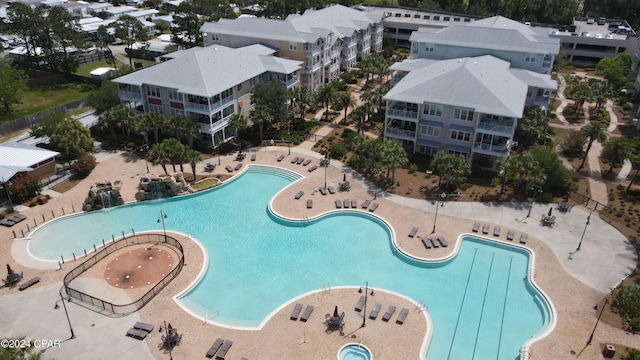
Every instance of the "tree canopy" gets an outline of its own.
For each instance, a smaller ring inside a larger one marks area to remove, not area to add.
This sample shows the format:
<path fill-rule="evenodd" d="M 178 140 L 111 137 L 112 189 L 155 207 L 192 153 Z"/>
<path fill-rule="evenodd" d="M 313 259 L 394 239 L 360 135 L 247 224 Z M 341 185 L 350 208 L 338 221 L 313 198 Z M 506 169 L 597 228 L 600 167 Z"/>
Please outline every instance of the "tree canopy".
<path fill-rule="evenodd" d="M 6 113 L 10 113 L 12 105 L 21 103 L 22 99 L 27 88 L 27 76 L 23 71 L 11 65 L 5 56 L 0 59 L 0 101 Z"/>

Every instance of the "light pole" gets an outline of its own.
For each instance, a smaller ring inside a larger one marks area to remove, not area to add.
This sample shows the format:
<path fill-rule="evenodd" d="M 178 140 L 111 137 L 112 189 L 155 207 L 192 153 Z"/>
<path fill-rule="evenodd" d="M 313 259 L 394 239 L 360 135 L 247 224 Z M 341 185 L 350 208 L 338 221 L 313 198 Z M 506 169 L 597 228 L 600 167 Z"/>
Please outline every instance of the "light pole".
<path fill-rule="evenodd" d="M 583 231 L 580 241 L 576 250 L 577 251 L 575 252 L 580 251 L 582 242 L 584 238 L 587 228 L 590 223 L 590 219 L 592 212 L 590 212 L 587 218 L 587 219 L 584 230 Z"/>
<path fill-rule="evenodd" d="M 373 296 L 374 294 L 374 292 L 372 288 L 370 295 L 368 292 L 368 282 L 367 280 L 365 287 L 365 298 L 363 314 L 363 321 L 361 327 L 366 327 L 366 316 L 367 318 L 366 311 L 366 307 L 368 296 L 369 295 Z M 357 291 L 360 293 L 362 293 L 362 288 L 360 287 L 361 288 Z"/>
<path fill-rule="evenodd" d="M 290 155 L 290 142 L 287 143 L 288 147 L 288 155 Z"/>
<path fill-rule="evenodd" d="M 59 293 L 65 314 L 68 321 L 68 323 L 71 335 L 69 339 L 75 339 L 75 336 L 74 331 L 71 324 L 68 312 L 66 306 L 64 297 L 62 294 L 62 288 Z M 58 303 L 58 301 L 57 301 L 54 307 L 54 309 L 58 309 L 59 308 Z"/>
<path fill-rule="evenodd" d="M 444 192 L 439 195 L 441 199 L 442 200 L 436 200 L 436 210 L 434 219 L 434 223 L 433 227 L 432 232 L 431 234 L 435 233 L 436 229 L 436 225 L 438 212 L 439 206 L 443 206 L 443 202 L 445 199 L 447 195 L 445 192 Z"/>
<path fill-rule="evenodd" d="M 538 185 L 532 184 L 531 186 L 530 184 L 529 190 L 534 191 L 532 190 L 537 190 L 538 193 L 542 193 L 542 187 Z M 534 201 L 535 201 L 535 192 L 534 195 L 531 200 L 529 210 L 527 215 L 526 218 L 530 217 L 530 216 Z"/>
<path fill-rule="evenodd" d="M 172 360 L 172 354 L 171 349 L 172 351 L 172 345 L 171 341 L 170 336 L 171 335 L 167 327 L 166 321 L 163 321 L 164 325 L 165 339 L 167 347 L 169 352 L 170 358 L 170 360 Z"/>
<path fill-rule="evenodd" d="M 324 187 L 326 190 L 327 186 L 327 169 L 330 163 L 330 159 L 327 157 L 326 157 L 320 161 L 321 166 L 323 166 L 325 170 L 324 173 Z"/>
<path fill-rule="evenodd" d="M 148 162 L 146 158 L 147 152 L 149 148 L 148 144 L 144 143 L 140 148 L 140 152 L 141 150 L 144 154 L 146 168 L 147 174 L 149 173 L 149 169 Z"/>
<path fill-rule="evenodd" d="M 594 334 L 599 323 L 601 317 L 606 306 L 608 302 L 608 298 L 606 297 L 603 305 L 599 315 L 595 324 L 592 332 L 587 342 L 588 345 L 591 345 Z"/>
<path fill-rule="evenodd" d="M 168 215 L 161 210 L 160 211 L 160 215 L 157 220 L 157 223 L 162 223 L 164 239 L 165 244 L 167 241 L 166 231 L 164 219 L 166 219 Z"/>

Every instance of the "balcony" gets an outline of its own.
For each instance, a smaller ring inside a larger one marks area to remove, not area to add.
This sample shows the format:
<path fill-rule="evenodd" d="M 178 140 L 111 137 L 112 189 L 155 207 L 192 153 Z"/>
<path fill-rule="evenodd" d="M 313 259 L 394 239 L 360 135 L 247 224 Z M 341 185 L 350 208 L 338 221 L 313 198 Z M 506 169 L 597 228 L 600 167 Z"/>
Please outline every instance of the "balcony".
<path fill-rule="evenodd" d="M 185 102 L 185 110 L 193 112 L 202 113 L 207 115 L 212 113 L 226 105 L 233 102 L 233 96 L 229 96 L 217 102 L 209 104 L 204 104 L 193 102 L 188 102 L 190 101 Z"/>
<path fill-rule="evenodd" d="M 212 124 L 204 123 L 199 123 L 200 132 L 210 134 L 212 135 L 227 126 L 228 120 L 229 119 L 231 115 L 219 120 Z"/>
<path fill-rule="evenodd" d="M 473 147 L 475 151 L 481 153 L 489 155 L 493 155 L 504 156 L 508 155 L 511 145 L 511 141 L 507 141 L 506 143 L 496 144 L 491 144 L 478 142 L 474 143 Z"/>
<path fill-rule="evenodd" d="M 119 95 L 120 99 L 128 101 L 141 102 L 143 101 L 142 94 L 139 92 L 120 90 L 119 91 Z"/>
<path fill-rule="evenodd" d="M 281 80 L 281 83 L 288 89 L 293 87 L 299 83 L 299 76 L 296 75 L 296 76 L 286 80 Z"/>
<path fill-rule="evenodd" d="M 515 121 L 511 120 L 505 120 L 498 121 L 488 121 L 482 120 L 477 124 L 476 129 L 490 132 L 495 133 L 506 134 L 510 136 L 514 133 L 515 125 Z"/>
<path fill-rule="evenodd" d="M 386 116 L 389 117 L 399 117 L 406 118 L 414 120 L 418 120 L 418 111 L 406 110 L 391 108 L 387 108 L 386 112 Z"/>
<path fill-rule="evenodd" d="M 416 131 L 413 131 L 395 127 L 386 127 L 385 130 L 385 136 L 388 136 L 397 138 L 401 138 L 405 139 L 414 140 L 416 136 Z"/>
<path fill-rule="evenodd" d="M 308 57 L 314 56 L 320 54 L 322 51 L 322 47 L 318 46 L 319 47 L 314 47 L 310 50 L 305 50 L 305 56 Z"/>
<path fill-rule="evenodd" d="M 315 72 L 319 71 L 322 65 L 320 62 L 310 65 L 308 63 L 305 68 L 305 71 L 308 72 Z"/>

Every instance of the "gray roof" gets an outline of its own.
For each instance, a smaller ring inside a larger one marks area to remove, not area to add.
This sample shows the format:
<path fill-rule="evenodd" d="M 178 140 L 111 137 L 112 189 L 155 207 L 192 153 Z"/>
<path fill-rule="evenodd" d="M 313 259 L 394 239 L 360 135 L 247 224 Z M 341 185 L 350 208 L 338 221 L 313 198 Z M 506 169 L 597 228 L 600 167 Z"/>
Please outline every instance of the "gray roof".
<path fill-rule="evenodd" d="M 52 151 L 34 146 L 22 144 L 17 142 L 11 142 L 0 145 L 0 181 L 7 181 L 17 173 L 24 171 L 33 171 L 31 167 L 49 159 L 54 158 L 60 154 L 58 152 Z"/>
<path fill-rule="evenodd" d="M 385 100 L 399 101 L 419 104 L 427 102 L 475 109 L 478 112 L 516 118 L 522 118 L 529 84 L 522 80 L 524 70 L 518 70 L 514 73 L 508 62 L 488 55 L 478 57 L 442 60 L 412 71 L 400 81 L 384 96 Z M 549 75 L 537 74 L 543 77 L 550 78 Z"/>
<path fill-rule="evenodd" d="M 389 69 L 395 71 L 403 71 L 407 72 L 425 67 L 426 66 L 442 60 L 418 58 L 420 59 L 407 59 L 403 61 L 394 63 Z"/>
<path fill-rule="evenodd" d="M 146 84 L 155 85 L 178 90 L 183 93 L 201 96 L 209 97 L 222 92 L 254 77 L 269 71 L 277 73 L 288 74 L 300 69 L 303 62 L 274 57 L 269 55 L 260 55 L 250 50 L 234 49 L 218 45 L 203 48 L 198 47 L 165 55 L 173 59 L 132 73 L 113 80 L 113 82 L 138 86 Z"/>
<path fill-rule="evenodd" d="M 511 71 L 516 77 L 525 83 L 529 86 L 539 88 L 553 90 L 557 90 L 557 81 L 552 79 L 551 77 L 545 74 L 538 73 L 522 69 L 513 68 Z"/>
<path fill-rule="evenodd" d="M 361 11 L 341 5 L 334 5 L 318 10 L 306 10 L 303 15 L 290 15 L 286 20 L 294 24 L 295 28 L 300 31 L 309 32 L 314 28 L 322 28 L 331 30 L 338 36 L 351 36 L 353 32 L 365 29 L 369 26 L 382 21 L 382 16 L 378 15 L 371 15 Z"/>
<path fill-rule="evenodd" d="M 276 40 L 296 42 L 307 42 L 309 33 L 306 38 L 299 33 L 290 22 L 282 20 L 272 19 L 243 17 L 231 20 L 227 19 L 221 19 L 217 22 L 208 22 L 203 24 L 200 29 L 201 32 L 250 37 L 260 39 Z M 317 34 L 311 42 L 318 38 Z"/>
<path fill-rule="evenodd" d="M 489 18 L 478 20 L 468 23 L 460 23 L 443 29 L 431 28 L 421 28 L 410 36 L 410 41 L 472 48 L 481 48 L 502 51 L 531 53 L 554 54 L 559 54 L 560 43 L 559 39 L 551 37 L 545 29 L 534 28 L 501 16 L 496 16 Z"/>

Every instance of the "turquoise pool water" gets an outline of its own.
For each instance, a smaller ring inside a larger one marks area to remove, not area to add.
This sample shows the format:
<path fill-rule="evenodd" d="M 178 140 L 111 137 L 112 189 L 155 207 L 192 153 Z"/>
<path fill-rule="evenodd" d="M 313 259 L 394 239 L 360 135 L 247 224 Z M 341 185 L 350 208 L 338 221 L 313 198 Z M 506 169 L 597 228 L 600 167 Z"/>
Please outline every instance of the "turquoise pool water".
<path fill-rule="evenodd" d="M 361 346 L 357 344 L 349 344 L 341 348 L 338 354 L 338 360 L 371 360 L 372 356 L 368 348 Z"/>
<path fill-rule="evenodd" d="M 256 327 L 276 308 L 300 294 L 330 286 L 360 286 L 368 281 L 371 286 L 397 292 L 425 305 L 434 324 L 433 334 L 427 355 L 428 359 L 515 359 L 521 346 L 550 323 L 550 307 L 527 279 L 529 256 L 525 250 L 465 236 L 456 257 L 441 263 L 425 263 L 410 259 L 392 250 L 389 229 L 379 220 L 367 214 L 352 212 L 334 213 L 313 221 L 292 223 L 270 215 L 267 206 L 269 199 L 299 176 L 283 170 L 252 166 L 249 170 L 226 185 L 206 192 L 180 198 L 132 204 L 107 211 L 99 211 L 54 221 L 35 232 L 29 246 L 31 253 L 40 258 L 53 260 L 87 249 L 125 231 L 162 230 L 156 221 L 161 210 L 168 214 L 166 228 L 195 236 L 208 251 L 209 265 L 201 281 L 180 299 L 183 305 L 202 317 L 235 326 Z"/>

